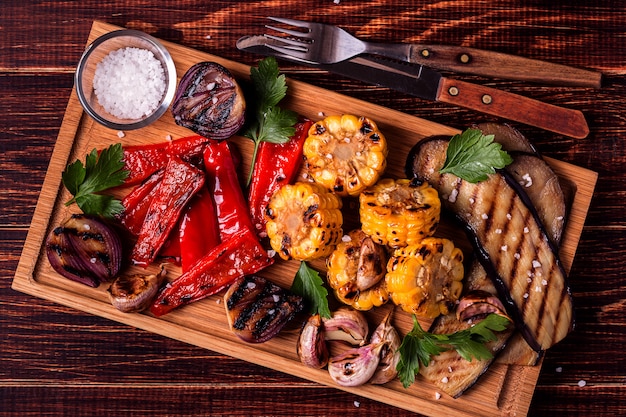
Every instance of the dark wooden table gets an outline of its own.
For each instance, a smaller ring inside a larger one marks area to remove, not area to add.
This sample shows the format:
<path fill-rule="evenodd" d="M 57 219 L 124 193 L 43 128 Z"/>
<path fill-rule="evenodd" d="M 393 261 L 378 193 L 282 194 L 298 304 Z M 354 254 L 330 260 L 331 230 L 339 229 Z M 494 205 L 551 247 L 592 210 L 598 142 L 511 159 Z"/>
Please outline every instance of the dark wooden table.
<path fill-rule="evenodd" d="M 325 0 L 233 1 L 63 1 L 3 0 L 0 16 L 0 187 L 0 337 L 0 415 L 40 416 L 63 415 L 291 415 L 395 416 L 408 415 L 405 411 L 96 317 L 13 291 L 10 287 L 73 84 L 73 74 L 94 19 L 144 31 L 170 41 L 252 65 L 259 57 L 237 51 L 234 45 L 239 36 L 262 33 L 268 14 L 299 18 L 341 25 L 363 38 L 381 41 L 416 41 L 458 44 L 505 52 L 604 72 L 605 78 L 601 89 L 555 87 L 466 76 L 460 78 L 583 111 L 592 131 L 586 139 L 577 140 L 514 124 L 531 138 L 543 154 L 598 171 L 599 179 L 570 278 L 577 319 L 576 331 L 547 353 L 530 409 L 529 415 L 606 416 L 626 415 L 625 319 L 626 297 L 624 274 L 626 267 L 626 145 L 626 6 L 620 1 L 573 2 L 558 0 L 492 1 Z M 461 129 L 476 121 L 500 120 L 458 108 L 427 102 L 332 75 L 280 63 L 290 77 Z"/>

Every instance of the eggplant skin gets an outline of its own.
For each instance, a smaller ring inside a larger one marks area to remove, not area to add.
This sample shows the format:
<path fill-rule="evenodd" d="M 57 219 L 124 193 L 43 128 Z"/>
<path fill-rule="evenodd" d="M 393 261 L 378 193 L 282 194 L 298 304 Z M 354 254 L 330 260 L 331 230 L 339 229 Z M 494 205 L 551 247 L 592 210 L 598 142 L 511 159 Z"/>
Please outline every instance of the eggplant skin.
<path fill-rule="evenodd" d="M 245 111 L 246 105 L 243 93 L 238 83 L 229 71 L 220 64 L 212 62 L 201 62 L 194 65 L 183 75 L 177 89 L 172 106 L 172 112 L 176 124 L 187 128 L 202 136 L 216 140 L 224 140 L 234 135 L 243 125 L 245 121 Z"/>
<path fill-rule="evenodd" d="M 493 174 L 487 180 L 473 184 L 451 174 L 438 174 L 445 160 L 449 139 L 439 138 L 421 141 L 410 153 L 407 163 L 412 177 L 428 182 L 439 191 L 444 208 L 453 212 L 465 228 L 479 260 L 495 284 L 499 297 L 527 342 L 536 351 L 545 350 L 564 338 L 573 328 L 573 306 L 565 272 L 559 260 L 557 249 L 548 238 L 536 212 L 519 184 L 504 172 Z"/>
<path fill-rule="evenodd" d="M 244 341 L 252 343 L 262 343 L 277 335 L 283 327 L 299 313 L 303 310 L 304 306 L 303 298 L 290 292 L 263 278 L 255 275 L 251 275 L 239 279 L 233 283 L 224 296 L 225 306 L 229 325 L 234 334 Z"/>

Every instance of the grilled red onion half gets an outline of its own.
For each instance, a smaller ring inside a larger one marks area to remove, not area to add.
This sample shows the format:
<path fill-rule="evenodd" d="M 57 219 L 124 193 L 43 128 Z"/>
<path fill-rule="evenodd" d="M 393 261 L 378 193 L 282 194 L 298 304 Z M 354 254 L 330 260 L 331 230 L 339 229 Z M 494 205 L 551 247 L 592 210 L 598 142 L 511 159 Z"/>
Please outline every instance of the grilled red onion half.
<path fill-rule="evenodd" d="M 200 135 L 217 140 L 227 139 L 236 133 L 242 126 L 245 120 L 245 101 L 243 93 L 239 85 L 229 71 L 221 65 L 213 62 L 202 62 L 192 66 L 183 76 L 178 86 L 172 107 L 172 113 L 177 124 L 190 129 Z"/>
<path fill-rule="evenodd" d="M 98 218 L 82 214 L 74 214 L 60 226 L 51 231 L 47 238 L 45 246 L 47 256 L 51 265 L 56 272 L 65 277 L 92 287 L 97 287 L 102 282 L 112 280 L 119 272 L 122 260 L 122 244 L 119 236 L 115 230 Z"/>

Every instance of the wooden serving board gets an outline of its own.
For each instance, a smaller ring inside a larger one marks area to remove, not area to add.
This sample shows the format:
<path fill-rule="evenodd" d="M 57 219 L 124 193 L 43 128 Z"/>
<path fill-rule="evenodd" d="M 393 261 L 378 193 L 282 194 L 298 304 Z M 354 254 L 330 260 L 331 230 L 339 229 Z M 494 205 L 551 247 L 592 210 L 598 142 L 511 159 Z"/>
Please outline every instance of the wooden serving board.
<path fill-rule="evenodd" d="M 176 138 L 192 135 L 190 131 L 175 124 L 169 112 L 151 126 L 135 131 L 126 132 L 124 137 L 118 137 L 118 132 L 103 127 L 84 114 L 74 91 L 70 99 L 31 225 L 13 282 L 13 289 L 64 305 L 280 371 L 429 416 L 468 416 L 527 415 L 541 366 L 530 367 L 495 364 L 480 379 L 477 384 L 456 400 L 445 395 L 436 400 L 436 389 L 418 376 L 415 384 L 405 390 L 397 380 L 382 386 L 366 385 L 354 388 L 339 387 L 329 377 L 327 371 L 307 368 L 300 364 L 296 354 L 297 324 L 283 330 L 277 337 L 263 344 L 246 344 L 235 337 L 229 330 L 220 294 L 178 309 L 158 319 L 148 314 L 124 314 L 112 307 L 106 293 L 106 284 L 94 289 L 65 279 L 52 270 L 43 250 L 43 243 L 48 233 L 78 209 L 63 206 L 70 196 L 62 185 L 61 174 L 67 164 L 77 159 L 84 160 L 85 155 L 94 148 L 100 149 L 118 141 L 124 145 L 163 142 L 169 136 Z M 459 133 L 454 129 L 303 83 L 289 80 L 288 97 L 282 105 L 316 121 L 325 115 L 348 113 L 367 116 L 376 121 L 388 140 L 390 148 L 387 176 L 402 177 L 406 154 L 416 142 L 427 136 Z M 576 191 L 561 251 L 562 262 L 568 271 L 571 267 L 598 174 L 586 169 L 551 159 L 547 160 L 559 175 L 575 184 Z M 174 59 L 179 80 L 191 65 L 203 61 L 215 61 L 230 69 L 235 78 L 248 79 L 250 67 L 164 41 Z M 260 274 L 288 289 L 300 263 L 279 261 Z M 231 140 L 238 146 L 244 157 L 242 172 L 248 172 L 251 142 L 244 138 L 235 137 Z M 411 328 L 411 317 L 401 312 L 394 312 L 394 324 L 403 335 Z M 87 43 L 119 27 L 95 21 Z M 373 327 L 386 313 L 390 305 L 367 314 Z M 463 231 L 442 227 L 443 232 L 458 242 L 465 240 Z M 347 203 L 347 213 L 358 220 L 358 208 Z M 311 266 L 323 272 L 324 261 L 315 261 Z M 177 268 L 171 268 L 170 275 L 173 279 L 181 273 Z M 135 273 L 130 267 L 127 273 Z"/>

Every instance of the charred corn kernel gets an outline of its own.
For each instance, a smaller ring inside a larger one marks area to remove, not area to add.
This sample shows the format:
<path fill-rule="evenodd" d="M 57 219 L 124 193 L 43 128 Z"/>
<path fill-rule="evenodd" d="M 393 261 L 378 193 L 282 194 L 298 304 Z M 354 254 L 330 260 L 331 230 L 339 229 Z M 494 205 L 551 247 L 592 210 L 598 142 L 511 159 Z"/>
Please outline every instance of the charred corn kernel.
<path fill-rule="evenodd" d="M 407 179 L 382 179 L 375 185 L 362 192 L 359 198 L 360 202 L 360 219 L 363 231 L 373 238 L 379 244 L 396 248 L 417 243 L 424 238 L 433 235 L 439 223 L 440 217 L 441 204 L 437 191 L 427 183 L 417 184 Z"/>
<path fill-rule="evenodd" d="M 385 248 L 373 242 L 371 238 L 359 229 L 351 231 L 348 235 L 344 236 L 327 260 L 327 280 L 330 286 L 334 291 L 336 297 L 340 302 L 349 305 L 358 310 L 367 310 L 384 304 L 390 299 L 384 281 L 387 259 Z"/>
<path fill-rule="evenodd" d="M 462 279 L 464 274 L 463 257 L 461 250 L 455 247 L 452 241 L 445 239 L 430 237 L 424 239 L 418 244 L 396 249 L 387 264 L 387 273 L 385 277 L 385 282 L 393 303 L 401 307 L 404 311 L 426 318 L 433 318 L 441 314 L 447 314 L 454 306 L 460 295 L 462 288 Z"/>
<path fill-rule="evenodd" d="M 338 197 L 316 184 L 299 182 L 292 185 L 286 185 L 282 187 L 271 197 L 265 212 L 267 233 L 272 247 L 283 259 L 309 260 L 329 255 L 340 240 L 343 233 L 342 228 L 343 220 L 341 210 L 342 202 Z"/>
<path fill-rule="evenodd" d="M 367 187 L 375 183 L 386 168 L 386 159 L 388 151 L 386 139 L 379 130 L 375 122 L 366 117 L 359 117 L 352 115 L 330 116 L 316 123 L 311 127 L 303 149 L 308 174 L 318 183 L 341 196 L 356 196 Z"/>

